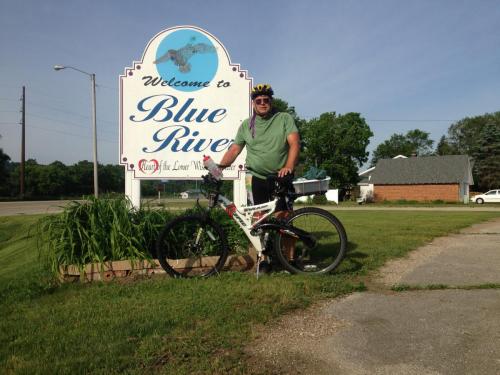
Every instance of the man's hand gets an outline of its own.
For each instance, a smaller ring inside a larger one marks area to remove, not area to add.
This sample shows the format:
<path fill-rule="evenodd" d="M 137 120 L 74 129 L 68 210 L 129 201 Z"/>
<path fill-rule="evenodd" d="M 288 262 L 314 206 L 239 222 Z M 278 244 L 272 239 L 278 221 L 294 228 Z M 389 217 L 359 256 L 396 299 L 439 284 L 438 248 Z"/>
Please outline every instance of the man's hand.
<path fill-rule="evenodd" d="M 280 169 L 278 173 L 278 177 L 283 177 L 289 174 L 293 173 L 293 169 L 292 168 L 284 167 Z"/>

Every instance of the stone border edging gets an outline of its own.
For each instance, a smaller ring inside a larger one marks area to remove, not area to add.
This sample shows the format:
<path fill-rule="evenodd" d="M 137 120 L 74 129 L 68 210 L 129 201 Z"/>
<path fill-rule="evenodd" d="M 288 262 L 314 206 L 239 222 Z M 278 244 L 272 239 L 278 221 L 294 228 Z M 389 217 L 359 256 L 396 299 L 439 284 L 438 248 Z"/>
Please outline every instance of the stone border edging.
<path fill-rule="evenodd" d="M 85 265 L 82 276 L 77 265 L 60 266 L 60 277 L 62 282 L 74 282 L 83 279 L 84 282 L 101 281 L 110 281 L 119 278 L 128 278 L 138 276 L 151 276 L 157 274 L 166 274 L 157 259 L 153 259 L 153 263 L 147 260 L 137 261 L 124 260 L 101 263 L 93 263 Z M 255 267 L 256 261 L 255 252 L 250 250 L 249 254 L 243 255 L 229 255 L 224 266 L 223 270 L 238 271 L 252 271 Z M 203 268 L 214 264 L 218 258 L 214 257 L 204 257 L 198 265 L 188 265 L 188 261 L 184 259 L 178 261 L 177 267 L 174 269 L 179 270 L 187 268 Z"/>

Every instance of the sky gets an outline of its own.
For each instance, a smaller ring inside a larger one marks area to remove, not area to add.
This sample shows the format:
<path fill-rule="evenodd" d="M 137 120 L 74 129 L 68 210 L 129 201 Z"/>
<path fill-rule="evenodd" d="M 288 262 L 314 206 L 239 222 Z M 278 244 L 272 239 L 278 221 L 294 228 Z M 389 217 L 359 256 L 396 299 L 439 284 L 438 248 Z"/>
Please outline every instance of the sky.
<path fill-rule="evenodd" d="M 256 82 L 271 82 L 276 95 L 295 107 L 299 117 L 310 119 L 326 112 L 358 112 L 364 117 L 375 135 L 370 140 L 369 151 L 395 133 L 403 133 L 416 128 L 429 132 L 436 143 L 452 123 L 462 118 L 500 111 L 500 0 L 433 0 L 405 1 L 393 0 L 293 1 L 185 0 L 179 1 L 77 0 L 0 0 L 0 146 L 15 162 L 20 160 L 21 125 L 20 101 L 22 86 L 26 86 L 26 155 L 45 165 L 57 160 L 67 164 L 92 159 L 91 95 L 89 77 L 72 70 L 54 71 L 53 66 L 57 64 L 73 66 L 96 75 L 97 87 L 98 158 L 100 163 L 118 164 L 118 76 L 140 58 L 147 44 L 158 33 L 173 26 L 190 25 L 202 28 L 218 38 L 228 51 L 232 62 L 240 64 Z"/>

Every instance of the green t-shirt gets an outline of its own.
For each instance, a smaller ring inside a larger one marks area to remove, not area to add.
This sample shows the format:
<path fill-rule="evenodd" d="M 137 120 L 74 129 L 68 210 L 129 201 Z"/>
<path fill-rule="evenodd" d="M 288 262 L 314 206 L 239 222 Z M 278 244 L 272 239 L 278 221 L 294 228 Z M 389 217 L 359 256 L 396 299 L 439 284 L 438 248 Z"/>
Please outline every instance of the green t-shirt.
<path fill-rule="evenodd" d="M 285 164 L 287 159 L 289 146 L 287 140 L 288 135 L 298 130 L 291 115 L 284 112 L 277 112 L 269 118 L 255 117 L 255 137 L 252 137 L 251 131 L 249 127 L 249 119 L 244 120 L 240 126 L 234 141 L 235 144 L 247 147 L 246 166 L 252 175 L 261 178 L 265 178 L 270 174 L 278 172 Z"/>

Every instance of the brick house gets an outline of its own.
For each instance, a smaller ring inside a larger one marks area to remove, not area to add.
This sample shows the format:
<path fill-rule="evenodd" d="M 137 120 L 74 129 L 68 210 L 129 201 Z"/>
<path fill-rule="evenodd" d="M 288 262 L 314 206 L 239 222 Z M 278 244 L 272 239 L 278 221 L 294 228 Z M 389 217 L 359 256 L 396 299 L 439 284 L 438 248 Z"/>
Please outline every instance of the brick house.
<path fill-rule="evenodd" d="M 404 200 L 427 201 L 438 200 L 460 202 L 458 201 L 468 202 L 469 196 L 469 186 L 473 185 L 472 170 L 472 164 L 468 155 L 447 155 L 445 156 L 434 156 L 388 159 L 379 160 L 374 170 L 370 171 L 370 182 L 373 186 L 373 196 L 375 201 L 394 200 Z"/>

